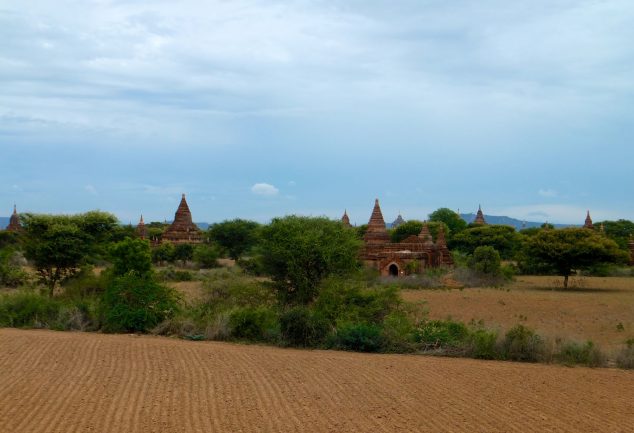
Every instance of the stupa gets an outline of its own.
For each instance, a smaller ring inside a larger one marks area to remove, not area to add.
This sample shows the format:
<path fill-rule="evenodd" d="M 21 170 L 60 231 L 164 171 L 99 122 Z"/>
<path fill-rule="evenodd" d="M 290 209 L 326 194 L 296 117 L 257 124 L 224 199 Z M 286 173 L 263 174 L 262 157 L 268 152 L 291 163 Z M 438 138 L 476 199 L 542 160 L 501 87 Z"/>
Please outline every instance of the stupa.
<path fill-rule="evenodd" d="M 480 204 L 474 221 L 473 224 L 480 225 L 486 225 L 486 221 L 483 214 Z"/>
<path fill-rule="evenodd" d="M 588 209 L 587 214 L 583 227 L 588 229 L 592 229 L 594 228 L 593 223 Z"/>
<path fill-rule="evenodd" d="M 20 223 L 19 216 L 18 212 L 17 214 L 17 209 L 15 203 L 13 213 L 10 218 L 9 224 L 6 228 L 7 231 L 17 232 L 22 231 L 22 227 Z"/>
<path fill-rule="evenodd" d="M 181 200 L 172 223 L 162 235 L 162 240 L 174 243 L 201 243 L 203 240 L 202 232 L 193 222 L 191 213 L 184 194 L 182 194 Z"/>

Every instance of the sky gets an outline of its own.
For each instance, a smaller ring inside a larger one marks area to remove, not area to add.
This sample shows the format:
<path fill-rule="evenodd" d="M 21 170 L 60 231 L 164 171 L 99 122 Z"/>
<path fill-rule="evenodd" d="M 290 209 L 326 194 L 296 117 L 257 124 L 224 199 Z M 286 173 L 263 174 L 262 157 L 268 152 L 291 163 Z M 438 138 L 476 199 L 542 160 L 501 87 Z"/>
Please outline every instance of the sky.
<path fill-rule="evenodd" d="M 401 213 L 405 219 L 424 219 L 439 206 L 474 213 L 480 203 L 485 213 L 535 221 L 582 224 L 588 209 L 595 220 L 634 218 L 634 8 L 632 0 L 534 0 L 526 1 L 362 0 L 181 0 L 1 0 L 0 5 L 0 215 L 9 215 L 15 202 L 21 212 L 72 213 L 98 209 L 112 212 L 124 222 L 171 220 L 184 192 L 196 221 L 215 222 L 238 217 L 264 222 L 288 214 L 340 217 L 346 208 L 353 224 L 367 223 L 376 197 L 388 222 Z"/>

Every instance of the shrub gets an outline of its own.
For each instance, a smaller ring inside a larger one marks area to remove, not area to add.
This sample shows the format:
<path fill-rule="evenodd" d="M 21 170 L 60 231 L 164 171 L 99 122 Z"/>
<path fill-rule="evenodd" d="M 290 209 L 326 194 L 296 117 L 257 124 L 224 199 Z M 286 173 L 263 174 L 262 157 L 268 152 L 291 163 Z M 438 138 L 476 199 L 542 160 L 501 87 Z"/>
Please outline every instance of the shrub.
<path fill-rule="evenodd" d="M 37 293 L 30 291 L 20 291 L 16 293 L 3 295 L 0 298 L 0 326 L 9 327 L 25 327 L 48 328 L 55 324 L 61 305 L 61 301 L 43 296 Z"/>
<path fill-rule="evenodd" d="M 573 365 L 578 364 L 590 367 L 597 367 L 605 365 L 606 361 L 605 357 L 601 351 L 596 347 L 592 341 L 588 341 L 584 344 L 575 342 L 569 342 L 564 344 L 557 356 L 557 359 L 565 365 Z"/>
<path fill-rule="evenodd" d="M 102 294 L 105 290 L 109 281 L 110 276 L 108 272 L 104 272 L 99 275 L 95 274 L 93 266 L 88 265 L 81 268 L 81 270 L 74 276 L 68 279 L 63 283 L 64 295 L 69 298 L 74 299 L 82 299 L 84 298 Z"/>
<path fill-rule="evenodd" d="M 247 276 L 238 269 L 227 269 L 223 268 L 212 271 L 208 274 L 203 282 L 203 287 L 206 293 L 205 299 L 199 307 L 202 315 L 210 314 L 215 314 L 220 311 L 231 309 L 235 307 L 246 307 L 269 306 L 275 304 L 275 293 L 273 288 L 268 284 Z"/>
<path fill-rule="evenodd" d="M 285 341 L 294 346 L 300 346 L 305 347 L 312 346 L 316 346 L 323 343 L 330 330 L 330 325 L 322 315 L 303 306 L 299 306 L 290 309 L 283 313 L 280 318 L 280 324 L 281 334 Z"/>
<path fill-rule="evenodd" d="M 150 277 L 144 277 L 133 274 L 128 274 L 114 279 L 105 291 L 101 305 L 101 314 L 103 318 L 103 330 L 107 332 L 119 332 L 123 331 L 144 332 L 154 327 L 164 320 L 173 316 L 178 309 L 179 297 L 173 289 L 159 284 Z"/>
<path fill-rule="evenodd" d="M 16 264 L 15 253 L 9 249 L 0 250 L 0 286 L 11 287 L 17 287 L 23 285 L 28 284 L 30 280 L 29 276 L 20 266 Z"/>
<path fill-rule="evenodd" d="M 485 275 L 490 275 L 495 276 L 500 274 L 501 264 L 500 254 L 492 246 L 479 246 L 474 251 L 472 256 L 468 262 L 468 267 Z"/>
<path fill-rule="evenodd" d="M 470 333 L 466 346 L 466 355 L 478 359 L 496 359 L 500 358 L 499 348 L 497 344 L 498 336 L 497 332 L 483 329 L 478 329 Z"/>
<path fill-rule="evenodd" d="M 377 352 L 381 349 L 383 342 L 381 328 L 378 324 L 358 323 L 342 323 L 337 329 L 334 339 L 334 346 L 340 349 L 347 350 L 365 352 Z"/>
<path fill-rule="evenodd" d="M 415 335 L 416 341 L 427 347 L 456 347 L 464 343 L 469 335 L 468 328 L 462 323 L 449 320 L 444 321 L 440 320 L 432 320 L 421 323 L 415 331 Z"/>
<path fill-rule="evenodd" d="M 541 359 L 544 347 L 544 343 L 540 336 L 530 329 L 520 324 L 518 324 L 506 333 L 503 343 L 503 354 L 506 359 L 517 361 L 532 362 L 536 362 Z"/>
<path fill-rule="evenodd" d="M 382 328 L 383 350 L 391 352 L 410 352 L 415 349 L 414 326 L 411 319 L 404 312 L 396 311 L 387 315 L 384 320 Z"/>
<path fill-rule="evenodd" d="M 243 308 L 239 308 L 231 312 L 229 319 L 229 327 L 231 331 L 231 335 L 236 338 L 255 341 L 270 341 L 274 340 L 278 331 L 278 324 L 277 317 L 274 311 L 267 307 L 247 307 Z"/>
<path fill-rule="evenodd" d="M 171 266 L 170 266 L 158 272 L 157 278 L 161 281 L 179 282 L 186 281 L 191 281 L 195 279 L 193 274 L 186 270 L 178 270 Z"/>
<path fill-rule="evenodd" d="M 196 246 L 193 253 L 193 260 L 199 267 L 204 268 L 214 268 L 219 266 L 218 261 L 217 261 L 220 256 L 220 252 L 218 248 L 211 245 L 202 244 Z"/>
<path fill-rule="evenodd" d="M 629 339 L 626 343 L 625 347 L 621 349 L 621 350 L 617 355 L 616 359 L 616 363 L 619 368 L 628 369 L 634 369 L 634 339 Z"/>

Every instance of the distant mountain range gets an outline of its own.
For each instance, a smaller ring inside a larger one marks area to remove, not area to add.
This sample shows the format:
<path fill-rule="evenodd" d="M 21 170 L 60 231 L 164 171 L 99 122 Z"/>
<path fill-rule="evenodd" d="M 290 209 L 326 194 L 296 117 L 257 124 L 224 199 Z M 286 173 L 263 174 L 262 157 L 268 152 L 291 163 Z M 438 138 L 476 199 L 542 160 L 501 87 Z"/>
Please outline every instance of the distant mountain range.
<path fill-rule="evenodd" d="M 514 226 L 518 231 L 523 228 L 540 227 L 544 222 L 536 222 L 524 221 L 505 216 L 501 216 L 485 215 L 485 220 L 490 224 Z M 476 215 L 472 213 L 467 214 L 459 214 L 468 224 L 474 221 Z M 0 229 L 4 229 L 9 223 L 10 217 L 0 217 Z M 207 230 L 210 224 L 205 222 L 197 222 L 196 225 L 202 230 Z M 556 228 L 573 227 L 576 225 L 568 224 L 553 224 Z M 392 223 L 387 223 L 387 228 L 391 227 Z"/>

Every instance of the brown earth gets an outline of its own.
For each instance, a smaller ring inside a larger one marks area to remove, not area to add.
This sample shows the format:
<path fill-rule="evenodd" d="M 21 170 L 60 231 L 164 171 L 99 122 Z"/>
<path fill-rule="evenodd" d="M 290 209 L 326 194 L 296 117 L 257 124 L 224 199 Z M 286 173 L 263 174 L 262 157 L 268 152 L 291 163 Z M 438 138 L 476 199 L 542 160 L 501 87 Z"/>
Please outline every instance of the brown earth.
<path fill-rule="evenodd" d="M 26 432 L 367 432 L 634 432 L 634 372 L 609 369 L 593 369 L 404 355 L 375 355 L 328 351 L 309 351 L 213 342 L 190 342 L 159 337 L 0 329 L 0 433 Z"/>
<path fill-rule="evenodd" d="M 525 276 L 517 278 L 515 282 L 502 288 L 472 288 L 444 290 L 403 290 L 402 295 L 406 301 L 415 302 L 425 301 L 425 307 L 432 319 L 444 319 L 448 317 L 466 322 L 483 320 L 485 326 L 506 329 L 521 323 L 533 328 L 543 335 L 554 338 L 559 337 L 582 341 L 591 340 L 607 350 L 612 350 L 623 344 L 629 338 L 634 338 L 634 278 L 611 277 L 607 278 L 593 277 L 576 278 L 571 281 L 571 286 L 567 291 L 557 287 L 561 285 L 562 278 Z"/>

